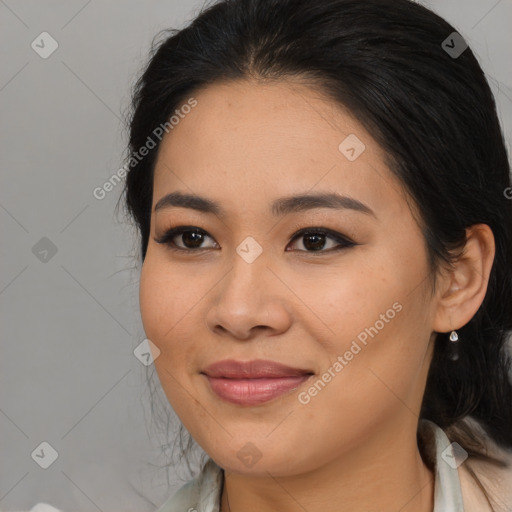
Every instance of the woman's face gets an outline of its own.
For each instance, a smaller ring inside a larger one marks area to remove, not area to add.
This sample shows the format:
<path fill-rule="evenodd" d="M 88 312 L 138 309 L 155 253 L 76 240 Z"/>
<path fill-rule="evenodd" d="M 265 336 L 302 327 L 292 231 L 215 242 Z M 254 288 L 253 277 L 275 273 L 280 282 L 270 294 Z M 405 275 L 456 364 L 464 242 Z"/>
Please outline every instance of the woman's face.
<path fill-rule="evenodd" d="M 405 432 L 415 433 L 432 348 L 435 305 L 430 297 L 431 281 L 424 242 L 401 186 L 384 163 L 384 153 L 357 120 L 307 87 L 289 82 L 264 84 L 247 81 L 213 85 L 194 95 L 196 102 L 162 140 L 155 169 L 150 241 L 141 274 L 140 305 L 145 333 L 161 352 L 154 362 L 164 391 L 182 422 L 198 443 L 222 468 L 239 473 L 285 475 L 307 472 L 334 461 L 387 447 Z M 270 361 L 293 368 L 288 373 L 268 365 L 222 369 L 217 374 L 208 366 L 227 359 L 235 362 Z M 178 193 L 202 198 L 178 205 L 165 196 Z M 189 231 L 166 238 L 169 244 L 159 243 L 169 229 L 185 225 Z M 216 205 L 216 211 L 200 211 L 207 201 Z M 306 227 L 313 233 L 296 235 Z"/>

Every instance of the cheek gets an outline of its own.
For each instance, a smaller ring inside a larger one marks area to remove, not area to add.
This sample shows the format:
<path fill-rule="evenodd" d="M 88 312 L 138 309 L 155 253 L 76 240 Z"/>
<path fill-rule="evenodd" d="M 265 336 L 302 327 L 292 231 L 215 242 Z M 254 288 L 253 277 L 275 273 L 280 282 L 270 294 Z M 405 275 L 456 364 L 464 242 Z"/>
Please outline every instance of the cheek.
<path fill-rule="evenodd" d="M 165 318 L 165 310 L 168 305 L 169 298 L 165 292 L 166 287 L 165 284 L 166 281 L 159 272 L 160 266 L 156 264 L 147 256 L 142 267 L 140 278 L 139 293 L 139 299 L 141 316 L 145 332 L 147 337 L 161 349 L 162 331 Z"/>
<path fill-rule="evenodd" d="M 194 286 L 182 286 L 188 281 L 176 275 L 167 262 L 160 262 L 155 256 L 151 256 L 148 251 L 140 276 L 139 297 L 141 317 L 146 337 L 159 348 L 160 353 L 154 361 L 154 365 L 164 391 L 172 407 L 179 410 L 190 400 L 190 391 L 185 391 L 187 384 L 188 362 L 194 360 L 194 350 L 195 345 L 190 338 L 190 326 L 187 321 L 191 315 L 195 297 L 190 294 Z"/>
<path fill-rule="evenodd" d="M 186 330 L 187 320 L 193 313 L 193 306 L 199 302 L 202 295 L 201 283 L 195 282 L 192 276 L 186 276 L 171 267 L 168 262 L 162 261 L 156 257 L 146 257 L 141 273 L 140 280 L 139 297 L 141 317 L 147 337 L 152 341 L 162 350 L 167 349 L 179 339 L 186 337 Z"/>
<path fill-rule="evenodd" d="M 383 327 L 381 315 L 387 320 L 396 316 L 396 311 L 392 305 L 404 296 L 403 289 L 397 283 L 403 282 L 402 278 L 394 274 L 393 270 L 385 269 L 381 262 L 367 262 L 364 258 L 357 258 L 357 265 L 349 265 L 337 268 L 334 272 L 327 273 L 324 268 L 319 268 L 316 277 L 312 271 L 308 279 L 295 279 L 296 286 L 294 292 L 300 297 L 306 298 L 305 302 L 315 314 L 313 322 L 328 328 L 327 337 L 323 336 L 323 345 L 328 349 L 342 353 L 349 348 L 350 342 L 359 335 L 363 342 L 366 330 L 378 322 L 379 331 Z"/>
<path fill-rule="evenodd" d="M 363 289 L 365 293 L 352 303 L 349 309 L 333 319 L 333 329 L 338 335 L 327 349 L 332 366 L 340 355 L 342 359 L 337 375 L 325 398 L 324 406 L 329 402 L 343 404 L 343 409 L 351 411 L 354 417 L 360 415 L 360 420 L 364 422 L 366 411 L 373 411 L 376 415 L 389 413 L 406 405 L 413 410 L 418 398 L 426 365 L 426 351 L 429 340 L 428 321 L 424 308 L 423 292 L 419 289 L 411 294 L 410 289 L 401 284 L 395 286 L 385 283 L 377 287 L 378 281 L 375 286 Z"/>
<path fill-rule="evenodd" d="M 297 290 L 297 295 L 309 297 L 308 303 L 317 315 L 321 324 L 330 327 L 327 336 L 322 336 L 321 342 L 332 364 L 339 355 L 346 355 L 353 372 L 356 367 L 368 372 L 368 368 L 381 368 L 391 376 L 398 369 L 407 374 L 407 368 L 417 370 L 421 364 L 428 338 L 420 339 L 418 333 L 427 333 L 428 307 L 424 299 L 428 283 L 425 279 L 427 270 L 425 261 L 417 256 L 414 262 L 405 262 L 405 250 L 398 259 L 397 252 L 391 247 L 382 249 L 378 254 L 357 258 L 357 268 L 349 264 L 346 272 L 341 269 L 331 276 L 317 276 L 316 285 L 311 287 L 315 280 L 306 283 L 302 281 L 304 288 Z"/>

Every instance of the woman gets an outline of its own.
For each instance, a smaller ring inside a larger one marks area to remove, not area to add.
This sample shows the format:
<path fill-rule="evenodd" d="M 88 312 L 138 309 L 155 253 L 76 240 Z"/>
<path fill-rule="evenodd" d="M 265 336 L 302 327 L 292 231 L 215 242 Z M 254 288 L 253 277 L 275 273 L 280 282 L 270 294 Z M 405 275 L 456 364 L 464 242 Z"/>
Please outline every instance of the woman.
<path fill-rule="evenodd" d="M 477 59 L 454 28 L 426 8 L 407 0 L 220 0 L 161 43 L 134 89 L 125 202 L 141 233 L 140 308 L 162 388 L 184 426 L 209 457 L 197 477 L 161 506 L 160 511 L 397 511 L 401 512 L 511 510 L 512 389 L 506 341 L 512 327 L 512 208 L 509 163 L 493 97 Z"/>

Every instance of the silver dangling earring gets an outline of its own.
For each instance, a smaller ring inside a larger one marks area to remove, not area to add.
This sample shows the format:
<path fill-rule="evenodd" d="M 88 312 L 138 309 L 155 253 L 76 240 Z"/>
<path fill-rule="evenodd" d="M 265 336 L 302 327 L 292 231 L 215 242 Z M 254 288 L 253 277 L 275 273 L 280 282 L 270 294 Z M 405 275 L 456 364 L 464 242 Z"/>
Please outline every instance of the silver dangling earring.
<path fill-rule="evenodd" d="M 459 359 L 459 352 L 458 354 L 459 342 L 460 342 L 459 337 L 456 331 L 454 330 L 453 329 L 449 337 L 450 341 L 452 342 L 450 352 L 451 352 L 450 356 L 449 356 L 452 361 L 455 361 Z"/>

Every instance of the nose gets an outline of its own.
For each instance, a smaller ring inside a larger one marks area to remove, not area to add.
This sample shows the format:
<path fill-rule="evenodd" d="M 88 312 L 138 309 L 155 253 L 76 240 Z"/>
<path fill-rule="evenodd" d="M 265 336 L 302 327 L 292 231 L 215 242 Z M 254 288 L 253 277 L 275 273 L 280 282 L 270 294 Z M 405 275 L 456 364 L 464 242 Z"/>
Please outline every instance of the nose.
<path fill-rule="evenodd" d="M 250 263 L 235 253 L 231 268 L 212 290 L 209 296 L 208 310 L 206 316 L 207 327 L 216 334 L 241 340 L 250 340 L 264 332 L 269 336 L 284 332 L 290 327 L 292 316 L 290 298 L 291 292 L 275 274 L 269 266 L 264 253 Z"/>

